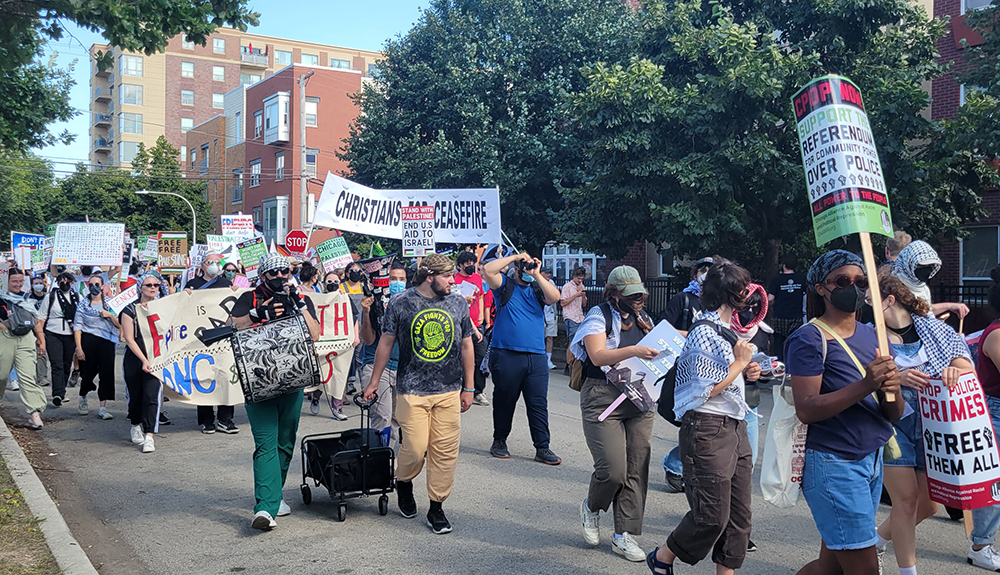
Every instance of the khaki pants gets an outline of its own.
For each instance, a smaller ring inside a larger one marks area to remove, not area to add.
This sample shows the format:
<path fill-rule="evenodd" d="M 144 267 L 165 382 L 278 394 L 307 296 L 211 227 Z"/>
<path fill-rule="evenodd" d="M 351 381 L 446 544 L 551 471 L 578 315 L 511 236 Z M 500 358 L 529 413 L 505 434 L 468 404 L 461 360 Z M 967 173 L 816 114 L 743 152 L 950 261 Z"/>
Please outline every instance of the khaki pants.
<path fill-rule="evenodd" d="M 399 441 L 399 423 L 395 415 L 396 405 L 396 381 L 397 371 L 386 368 L 382 373 L 377 392 L 378 398 L 371 410 L 371 427 L 379 432 L 386 427 L 391 428 L 389 445 L 395 447 Z M 365 364 L 361 369 L 359 389 L 367 386 L 370 381 L 373 370 L 373 364 Z"/>
<path fill-rule="evenodd" d="M 460 441 L 461 421 L 460 391 L 456 391 L 443 394 L 424 396 L 402 394 L 397 396 L 397 417 L 404 439 L 398 458 L 396 474 L 398 480 L 411 481 L 420 473 L 426 457 L 427 467 L 427 490 L 431 501 L 442 502 L 449 496 L 453 486 Z"/>
<path fill-rule="evenodd" d="M 35 378 L 37 350 L 35 344 L 36 340 L 34 334 L 29 334 L 22 336 L 12 336 L 7 329 L 0 329 L 0 399 L 3 398 L 12 368 L 16 368 L 20 392 L 20 399 L 25 409 L 25 413 L 29 415 L 34 412 L 44 412 L 47 400 L 44 392 Z"/>

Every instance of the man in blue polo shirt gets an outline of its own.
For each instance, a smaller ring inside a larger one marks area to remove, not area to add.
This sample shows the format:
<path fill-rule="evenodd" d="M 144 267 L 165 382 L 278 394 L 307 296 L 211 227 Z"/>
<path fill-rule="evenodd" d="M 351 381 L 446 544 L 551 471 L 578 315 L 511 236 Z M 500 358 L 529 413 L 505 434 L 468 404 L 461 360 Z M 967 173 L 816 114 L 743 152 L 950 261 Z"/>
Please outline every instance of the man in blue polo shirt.
<path fill-rule="evenodd" d="M 491 453 L 495 458 L 510 458 L 506 443 L 511 430 L 513 416 L 519 397 L 523 395 L 528 417 L 530 433 L 536 450 L 535 461 L 557 466 L 562 461 L 549 448 L 550 438 L 547 407 L 548 367 L 545 345 L 544 305 L 552 305 L 560 299 L 560 291 L 540 274 L 541 263 L 524 252 L 491 261 L 483 266 L 484 278 L 493 293 L 497 309 L 492 338 L 489 365 L 494 385 L 493 404 L 494 438 Z"/>

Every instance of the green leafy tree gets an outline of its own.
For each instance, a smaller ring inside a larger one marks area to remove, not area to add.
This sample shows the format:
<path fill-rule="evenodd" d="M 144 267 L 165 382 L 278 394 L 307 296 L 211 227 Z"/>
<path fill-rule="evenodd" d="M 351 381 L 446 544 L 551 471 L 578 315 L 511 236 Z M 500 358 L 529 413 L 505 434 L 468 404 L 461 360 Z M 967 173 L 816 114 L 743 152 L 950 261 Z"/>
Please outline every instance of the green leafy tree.
<path fill-rule="evenodd" d="M 920 114 L 930 100 L 920 83 L 941 74 L 934 42 L 944 34 L 946 21 L 928 19 L 923 9 L 906 0 L 874 0 L 831 3 L 825 0 L 687 1 L 654 0 L 645 4 L 633 58 L 625 65 L 598 63 L 586 69 L 587 88 L 571 98 L 577 125 L 588 144 L 587 184 L 565 192 L 570 207 L 560 215 L 561 223 L 576 243 L 615 257 L 638 239 L 671 244 L 680 254 L 720 253 L 751 265 L 759 276 L 774 273 L 782 250 L 793 249 L 804 255 L 815 249 L 801 159 L 790 97 L 812 78 L 831 72 L 848 76 L 861 87 L 878 148 L 896 225 L 917 237 L 958 236 L 962 223 L 983 213 L 977 191 L 989 181 L 982 161 L 956 148 L 948 125 L 935 123 Z"/>
<path fill-rule="evenodd" d="M 11 69 L 0 75 L 0 149 L 24 151 L 60 142 L 67 143 L 74 139 L 67 130 L 54 135 L 47 126 L 56 121 L 67 121 L 77 114 L 69 104 L 69 91 L 75 83 L 71 78 L 72 66 L 67 69 L 58 68 L 53 58 L 46 62 L 39 60 Z"/>
<path fill-rule="evenodd" d="M 56 192 L 51 167 L 48 163 L 30 154 L 12 151 L 0 151 L 0 214 L 4 214 L 0 221 L 0 247 L 5 250 L 10 250 L 10 232 L 43 233 L 47 221 L 46 199 Z"/>
<path fill-rule="evenodd" d="M 160 195 L 137 195 L 135 191 L 144 190 L 178 193 L 193 205 L 197 215 L 199 239 L 203 242 L 205 234 L 212 231 L 212 215 L 210 207 L 204 197 L 207 183 L 189 180 L 182 177 L 177 157 L 179 152 L 168 143 L 165 137 L 159 136 L 156 146 L 148 150 L 141 143 L 133 164 L 133 172 L 113 168 L 101 171 L 87 171 L 83 166 L 77 167 L 77 172 L 61 181 L 60 194 L 52 195 L 54 221 L 84 221 L 86 217 L 95 222 L 121 222 L 132 235 L 154 234 L 160 231 L 184 231 L 192 229 L 191 210 L 181 199 Z"/>
<path fill-rule="evenodd" d="M 623 53 L 625 33 L 632 23 L 632 13 L 620 2 L 593 2 L 582 0 L 433 0 L 414 27 L 401 38 L 387 42 L 377 78 L 356 97 L 362 112 L 353 127 L 342 158 L 350 163 L 350 178 L 376 188 L 445 188 L 500 187 L 504 228 L 514 241 L 533 251 L 553 239 L 552 212 L 564 205 L 555 182 L 571 186 L 581 182 L 582 146 L 563 105 L 564 93 L 584 87 L 580 70 L 585 62 L 614 59 Z"/>
<path fill-rule="evenodd" d="M 963 52 L 964 67 L 962 72 L 956 74 L 956 80 L 966 85 L 966 102 L 957 112 L 955 118 L 951 122 L 957 146 L 974 154 L 989 158 L 1000 158 L 1000 66 L 1000 5 L 995 1 L 991 7 L 970 11 L 965 15 L 965 23 L 982 36 L 983 42 L 975 46 L 967 46 Z"/>

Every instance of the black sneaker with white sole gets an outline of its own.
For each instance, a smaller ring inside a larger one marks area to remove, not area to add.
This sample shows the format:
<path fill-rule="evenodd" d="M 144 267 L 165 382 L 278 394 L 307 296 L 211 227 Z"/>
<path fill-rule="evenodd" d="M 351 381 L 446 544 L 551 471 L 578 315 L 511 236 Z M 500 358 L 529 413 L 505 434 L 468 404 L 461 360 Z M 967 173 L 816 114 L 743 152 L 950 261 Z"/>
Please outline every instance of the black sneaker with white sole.
<path fill-rule="evenodd" d="M 200 424 L 200 429 L 203 434 L 215 434 L 216 429 L 214 424 Z"/>
<path fill-rule="evenodd" d="M 53 406 L 58 407 L 62 406 L 63 398 L 59 396 L 53 396 L 52 401 Z"/>
<path fill-rule="evenodd" d="M 427 515 L 427 524 L 435 534 L 444 534 L 452 532 L 452 527 L 444 513 L 440 503 L 432 502 L 431 507 Z"/>
<path fill-rule="evenodd" d="M 404 518 L 414 518 L 417 514 L 417 506 L 413 494 L 413 486 L 412 482 L 406 481 L 397 481 L 396 484 L 397 499 L 400 513 Z"/>
<path fill-rule="evenodd" d="M 217 431 L 228 434 L 235 434 L 239 433 L 239 428 L 231 421 L 216 421 L 214 426 Z"/>

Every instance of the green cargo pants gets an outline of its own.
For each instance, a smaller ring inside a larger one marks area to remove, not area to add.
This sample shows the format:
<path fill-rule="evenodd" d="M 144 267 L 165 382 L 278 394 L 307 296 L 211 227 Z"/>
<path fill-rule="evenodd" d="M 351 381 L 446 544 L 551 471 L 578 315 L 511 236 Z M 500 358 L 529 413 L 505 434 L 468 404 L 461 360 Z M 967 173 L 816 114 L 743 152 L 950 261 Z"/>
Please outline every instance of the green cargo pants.
<path fill-rule="evenodd" d="M 255 445 L 253 461 L 255 500 L 254 514 L 262 510 L 276 518 L 282 495 L 282 490 L 293 454 L 303 399 L 303 392 L 299 390 L 273 399 L 251 404 L 245 406 Z"/>
<path fill-rule="evenodd" d="M 0 399 L 3 398 L 12 368 L 16 369 L 20 391 L 20 399 L 25 409 L 25 413 L 29 415 L 34 412 L 44 412 L 47 402 L 45 394 L 35 377 L 37 352 L 36 339 L 33 333 L 22 336 L 14 336 L 5 328 L 0 330 Z"/>

